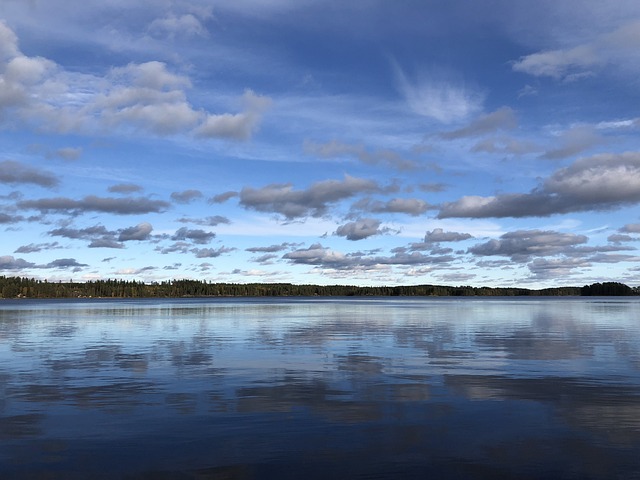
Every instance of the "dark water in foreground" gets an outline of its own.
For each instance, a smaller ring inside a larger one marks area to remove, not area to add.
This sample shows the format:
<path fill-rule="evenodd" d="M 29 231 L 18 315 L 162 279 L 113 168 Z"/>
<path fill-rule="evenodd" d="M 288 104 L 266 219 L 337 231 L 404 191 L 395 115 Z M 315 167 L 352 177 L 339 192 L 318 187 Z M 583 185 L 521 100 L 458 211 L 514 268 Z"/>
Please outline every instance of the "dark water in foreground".
<path fill-rule="evenodd" d="M 252 479 L 257 478 L 322 479 L 326 478 L 595 479 L 640 479 L 640 299 L 448 299 L 287 299 L 0 301 L 0 478 Z"/>

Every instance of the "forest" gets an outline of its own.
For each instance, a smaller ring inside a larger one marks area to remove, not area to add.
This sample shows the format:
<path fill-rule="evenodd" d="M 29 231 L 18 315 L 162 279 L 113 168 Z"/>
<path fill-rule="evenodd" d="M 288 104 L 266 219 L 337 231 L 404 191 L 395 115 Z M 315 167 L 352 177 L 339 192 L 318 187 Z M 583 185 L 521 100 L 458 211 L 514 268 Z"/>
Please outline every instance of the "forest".
<path fill-rule="evenodd" d="M 148 283 L 132 280 L 121 280 L 113 279 L 82 282 L 52 282 L 30 278 L 0 276 L 0 298 L 6 299 L 25 298 L 127 298 L 174 297 L 234 297 L 305 296 L 623 296 L 640 295 L 640 287 L 633 287 L 617 282 L 596 283 L 579 287 L 574 286 L 537 289 L 505 287 L 443 286 L 435 285 L 386 286 L 310 285 L 299 285 L 287 283 L 212 283 L 205 281 L 187 279 Z"/>

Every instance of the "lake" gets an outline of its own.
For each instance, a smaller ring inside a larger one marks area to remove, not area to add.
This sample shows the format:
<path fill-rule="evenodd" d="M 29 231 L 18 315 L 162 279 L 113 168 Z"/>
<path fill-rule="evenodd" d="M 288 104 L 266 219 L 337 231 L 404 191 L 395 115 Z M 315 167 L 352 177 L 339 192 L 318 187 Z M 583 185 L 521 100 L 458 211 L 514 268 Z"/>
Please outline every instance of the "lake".
<path fill-rule="evenodd" d="M 0 478 L 93 479 L 320 479 L 449 478 L 472 479 L 640 479 L 640 299 L 636 298 L 296 298 L 0 300 Z"/>

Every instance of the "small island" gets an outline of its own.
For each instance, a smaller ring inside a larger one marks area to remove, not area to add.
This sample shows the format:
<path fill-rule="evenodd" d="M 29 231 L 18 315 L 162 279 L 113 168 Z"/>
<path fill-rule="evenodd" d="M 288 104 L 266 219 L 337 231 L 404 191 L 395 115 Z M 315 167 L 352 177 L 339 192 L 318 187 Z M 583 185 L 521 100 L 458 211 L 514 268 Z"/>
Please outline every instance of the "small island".
<path fill-rule="evenodd" d="M 580 287 L 572 286 L 537 289 L 506 287 L 487 287 L 429 285 L 383 286 L 322 285 L 279 283 L 214 283 L 205 281 L 185 279 L 148 283 L 132 280 L 121 280 L 113 279 L 82 282 L 52 282 L 30 278 L 0 276 L 0 299 L 29 298 L 133 298 L 224 297 L 259 297 L 366 296 L 443 296 L 464 297 L 473 296 L 484 297 L 507 296 L 631 296 L 640 295 L 640 287 L 633 287 L 617 282 L 596 283 Z"/>

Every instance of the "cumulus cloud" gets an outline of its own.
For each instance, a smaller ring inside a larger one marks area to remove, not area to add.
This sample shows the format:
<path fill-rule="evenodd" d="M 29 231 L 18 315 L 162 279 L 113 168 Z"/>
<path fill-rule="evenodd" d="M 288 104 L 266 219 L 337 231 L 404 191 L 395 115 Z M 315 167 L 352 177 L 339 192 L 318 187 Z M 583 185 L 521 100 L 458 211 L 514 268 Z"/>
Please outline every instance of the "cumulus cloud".
<path fill-rule="evenodd" d="M 145 266 L 147 267 L 137 268 L 127 268 L 116 270 L 114 273 L 118 275 L 137 275 L 148 272 L 152 271 L 157 270 L 157 267 L 153 266 Z"/>
<path fill-rule="evenodd" d="M 534 257 L 542 257 L 566 253 L 576 246 L 587 242 L 587 236 L 552 231 L 534 230 L 520 230 L 504 234 L 498 239 L 492 239 L 485 243 L 479 244 L 469 248 L 469 252 L 478 256 L 502 256 L 509 257 L 514 261 L 522 262 Z"/>
<path fill-rule="evenodd" d="M 49 235 L 56 236 L 60 236 L 71 239 L 87 239 L 91 240 L 97 237 L 107 236 L 112 236 L 115 234 L 102 225 L 95 225 L 95 226 L 79 229 L 67 227 L 62 227 L 49 231 Z"/>
<path fill-rule="evenodd" d="M 17 215 L 12 215 L 0 212 L 0 224 L 10 224 L 19 222 L 24 220 L 24 217 Z"/>
<path fill-rule="evenodd" d="M 108 77 L 110 83 L 108 89 L 98 92 L 91 107 L 95 115 L 108 127 L 120 127 L 149 132 L 159 135 L 169 135 L 188 131 L 198 126 L 202 113 L 197 111 L 187 102 L 185 93 L 182 88 L 191 86 L 188 78 L 168 71 L 166 65 L 161 62 L 153 61 L 140 64 L 132 64 L 112 69 Z"/>
<path fill-rule="evenodd" d="M 109 248 L 120 249 L 125 248 L 124 244 L 116 240 L 112 237 L 99 237 L 101 238 L 96 238 L 91 241 L 88 246 L 90 248 Z"/>
<path fill-rule="evenodd" d="M 539 52 L 522 57 L 518 61 L 513 64 L 513 70 L 537 76 L 546 76 L 558 79 L 566 78 L 569 72 L 574 71 L 584 72 L 600 63 L 602 60 L 594 49 L 592 45 L 582 45 L 568 49 L 561 49 Z"/>
<path fill-rule="evenodd" d="M 228 191 L 214 196 L 209 199 L 209 203 L 223 203 L 227 201 L 232 198 L 239 196 L 239 193 L 234 191 Z"/>
<path fill-rule="evenodd" d="M 101 132 L 107 129 L 121 129 L 125 131 L 149 133 L 162 136 L 180 134 L 189 134 L 199 137 L 247 140 L 257 128 L 264 113 L 271 103 L 270 99 L 247 90 L 242 97 L 244 111 L 236 114 L 208 112 L 189 103 L 185 91 L 192 86 L 188 77 L 170 71 L 164 62 L 151 61 L 112 68 L 102 76 L 66 71 L 54 62 L 40 57 L 30 57 L 23 54 L 18 47 L 18 39 L 5 23 L 0 22 L 0 38 L 4 41 L 0 60 L 0 121 L 16 123 L 20 122 L 46 131 L 62 133 L 84 133 Z M 193 18 L 186 15 L 172 19 L 174 26 L 191 21 L 194 28 Z M 170 28 L 171 17 L 159 23 L 156 28 Z"/>
<path fill-rule="evenodd" d="M 60 180 L 53 174 L 44 170 L 40 170 L 24 165 L 19 162 L 11 160 L 0 161 L 0 183 L 11 184 L 33 184 L 49 188 L 57 186 Z"/>
<path fill-rule="evenodd" d="M 246 208 L 264 212 L 281 214 L 288 219 L 294 219 L 308 216 L 317 217 L 325 215 L 329 205 L 362 193 L 368 193 L 381 191 L 380 185 L 372 181 L 346 175 L 344 180 L 326 180 L 312 184 L 307 190 L 294 190 L 292 184 L 272 184 L 259 189 L 248 187 L 243 188 L 240 193 L 240 204 Z"/>
<path fill-rule="evenodd" d="M 538 152 L 543 148 L 533 142 L 501 135 L 483 139 L 475 144 L 470 151 L 474 153 L 479 153 L 483 152 L 487 153 L 511 155 L 523 155 Z"/>
<path fill-rule="evenodd" d="M 77 160 L 81 157 L 83 150 L 81 147 L 66 147 L 54 151 L 53 156 L 69 161 L 73 161 Z"/>
<path fill-rule="evenodd" d="M 71 239 L 90 241 L 89 248 L 114 248 L 121 249 L 125 247 L 123 242 L 132 241 L 141 241 L 149 239 L 152 228 L 151 224 L 144 222 L 135 226 L 113 231 L 109 230 L 102 225 L 97 225 L 79 229 L 66 226 L 55 229 L 48 232 L 50 236 L 59 236 Z"/>
<path fill-rule="evenodd" d="M 12 256 L 0 256 L 0 271 L 13 270 L 20 270 L 35 267 L 35 263 L 29 262 L 23 259 L 19 258 L 16 259 Z M 0 39 L 2 33 L 0 29 Z"/>
<path fill-rule="evenodd" d="M 545 152 L 541 157 L 542 159 L 555 160 L 564 159 L 580 153 L 594 146 L 602 144 L 606 141 L 604 137 L 598 133 L 596 129 L 590 126 L 576 126 L 560 134 L 558 138 L 558 145 Z"/>
<path fill-rule="evenodd" d="M 288 260 L 292 263 L 299 264 L 321 266 L 328 266 L 336 268 L 344 268 L 349 263 L 349 259 L 343 254 L 324 247 L 320 244 L 316 243 L 305 249 L 299 249 L 288 253 L 283 256 L 284 259 Z"/>
<path fill-rule="evenodd" d="M 194 13 L 187 13 L 180 15 L 171 13 L 162 18 L 157 18 L 150 24 L 148 29 L 151 35 L 162 37 L 168 36 L 172 38 L 179 36 L 193 36 L 208 37 L 208 32 L 201 21 L 211 16 L 210 9 L 206 15 L 202 15 L 199 19 Z"/>
<path fill-rule="evenodd" d="M 387 229 L 380 229 L 381 222 L 378 220 L 370 218 L 365 218 L 355 221 L 346 223 L 338 228 L 335 233 L 336 235 L 345 237 L 349 240 L 355 241 L 364 239 L 376 235 L 383 234 L 389 230 Z"/>
<path fill-rule="evenodd" d="M 292 243 L 286 242 L 284 243 L 261 247 L 254 247 L 246 248 L 245 251 L 256 253 L 273 253 L 289 249 L 300 245 L 296 243 Z"/>
<path fill-rule="evenodd" d="M 273 264 L 273 260 L 277 259 L 279 255 L 273 254 L 265 254 L 261 256 L 256 258 L 253 258 L 252 261 L 264 265 L 269 265 Z"/>
<path fill-rule="evenodd" d="M 439 136 L 446 140 L 451 140 L 493 133 L 500 130 L 509 130 L 517 127 L 517 122 L 515 112 L 509 107 L 504 106 L 493 112 L 481 116 L 462 128 L 441 133 Z"/>
<path fill-rule="evenodd" d="M 183 223 L 192 223 L 197 225 L 206 226 L 216 226 L 220 224 L 230 224 L 231 222 L 228 218 L 220 215 L 216 215 L 214 216 L 208 216 L 204 218 L 197 218 L 183 217 L 177 220 L 178 222 Z"/>
<path fill-rule="evenodd" d="M 7 270 L 41 269 L 65 269 L 72 268 L 76 271 L 89 265 L 83 264 L 72 258 L 64 258 L 55 260 L 43 265 L 38 265 L 20 258 L 15 258 L 12 256 L 0 256 L 0 271 Z"/>
<path fill-rule="evenodd" d="M 458 283 L 458 284 L 462 283 L 467 282 L 477 277 L 477 274 L 463 273 L 448 273 L 444 274 L 436 275 L 440 280 L 449 283 Z"/>
<path fill-rule="evenodd" d="M 190 248 L 192 248 L 192 244 L 186 241 L 178 241 L 167 247 L 157 247 L 154 249 L 162 254 L 180 253 L 185 254 L 183 253 L 188 253 Z"/>
<path fill-rule="evenodd" d="M 628 233 L 640 233 L 640 223 L 636 223 L 632 224 L 627 224 L 622 227 L 619 231 L 621 232 Z"/>
<path fill-rule="evenodd" d="M 418 189 L 424 192 L 433 193 L 437 193 L 446 190 L 446 185 L 442 183 L 428 183 L 424 184 L 420 184 L 418 185 Z"/>
<path fill-rule="evenodd" d="M 80 263 L 76 259 L 70 258 L 61 258 L 63 259 L 58 259 L 46 264 L 45 268 L 53 268 L 62 269 L 73 268 L 77 269 L 82 267 L 86 267 L 89 265 Z"/>
<path fill-rule="evenodd" d="M 324 247 L 320 244 L 316 243 L 305 249 L 299 249 L 285 254 L 282 258 L 292 263 L 313 266 L 324 269 L 341 270 L 358 270 L 377 269 L 388 266 L 445 265 L 455 260 L 451 255 L 424 255 L 419 252 L 408 252 L 404 249 L 397 249 L 392 256 L 384 256 L 366 255 L 362 253 L 347 255 Z"/>
<path fill-rule="evenodd" d="M 63 227 L 51 230 L 47 233 L 52 236 L 59 236 L 76 240 L 84 240 L 90 242 L 89 248 L 124 248 L 124 244 L 117 241 L 114 232 L 110 231 L 100 224 L 95 226 L 79 229 L 67 227 Z"/>
<path fill-rule="evenodd" d="M 186 204 L 190 203 L 195 200 L 202 198 L 203 196 L 202 192 L 198 190 L 193 189 L 189 189 L 181 192 L 175 192 L 171 193 L 171 199 L 175 202 L 181 204 Z"/>
<path fill-rule="evenodd" d="M 192 249 L 191 252 L 195 254 L 197 258 L 215 258 L 221 255 L 235 250 L 236 249 L 224 247 L 219 247 L 218 249 L 210 248 Z"/>
<path fill-rule="evenodd" d="M 535 279 L 542 280 L 562 278 L 566 278 L 572 275 L 576 269 L 590 267 L 591 263 L 585 259 L 581 258 L 536 258 L 527 266 Z"/>
<path fill-rule="evenodd" d="M 452 232 L 450 231 L 446 232 L 441 228 L 436 228 L 431 231 L 426 232 L 424 240 L 424 243 L 428 243 L 430 244 L 434 243 L 447 242 L 456 242 L 463 241 L 474 237 L 470 234 L 466 233 Z"/>
<path fill-rule="evenodd" d="M 208 232 L 201 229 L 189 229 L 186 227 L 180 227 L 171 238 L 172 240 L 177 241 L 190 241 L 197 244 L 206 244 L 215 238 L 216 234 L 213 232 Z"/>
<path fill-rule="evenodd" d="M 121 242 L 134 240 L 141 241 L 149 239 L 151 233 L 153 229 L 152 225 L 146 222 L 144 222 L 132 227 L 126 228 L 120 231 L 118 239 Z"/>
<path fill-rule="evenodd" d="M 607 237 L 608 242 L 619 244 L 619 243 L 635 241 L 639 240 L 638 238 L 625 234 L 613 234 Z"/>
<path fill-rule="evenodd" d="M 153 213 L 165 212 L 171 205 L 165 201 L 152 199 L 144 197 L 132 197 L 122 198 L 100 197 L 89 195 L 80 200 L 76 200 L 65 197 L 47 198 L 35 200 L 26 200 L 18 202 L 17 206 L 22 209 L 32 209 L 41 211 L 43 213 L 64 213 L 74 215 L 89 212 L 111 213 L 121 215 Z"/>
<path fill-rule="evenodd" d="M 264 113 L 272 105 L 272 100 L 268 97 L 258 95 L 251 90 L 246 90 L 243 96 L 244 111 L 242 113 L 232 114 L 228 113 L 222 114 L 209 114 L 195 131 L 195 136 L 203 138 L 222 138 L 236 140 L 246 140 L 250 138 L 258 127 Z"/>
<path fill-rule="evenodd" d="M 365 211 L 373 213 L 402 213 L 414 216 L 420 215 L 426 212 L 431 206 L 426 202 L 420 199 L 411 198 L 413 199 L 394 198 L 385 202 L 378 200 L 373 200 L 369 198 L 365 198 L 360 200 L 353 205 L 351 209 Z"/>
<path fill-rule="evenodd" d="M 362 145 L 354 145 L 332 140 L 331 142 L 323 144 L 305 141 L 303 148 L 306 153 L 324 158 L 354 157 L 365 164 L 372 165 L 381 165 L 404 170 L 415 169 L 418 165 L 415 161 L 409 160 L 404 158 L 396 152 L 388 149 L 376 150 L 370 152 Z"/>
<path fill-rule="evenodd" d="M 135 184 L 126 183 L 109 186 L 108 190 L 109 192 L 114 193 L 129 194 L 139 192 L 143 190 L 142 186 Z"/>
<path fill-rule="evenodd" d="M 596 210 L 610 210 L 621 206 L 640 202 L 640 153 L 630 152 L 619 154 L 603 154 L 580 159 L 568 167 L 560 169 L 544 180 L 540 186 L 528 193 L 520 194 L 506 194 L 488 197 L 474 196 L 466 196 L 456 201 L 441 205 L 438 218 L 459 217 L 481 218 L 496 217 L 522 217 L 537 216 L 542 217 L 555 214 Z"/>
<path fill-rule="evenodd" d="M 635 255 L 623 254 L 614 254 L 601 253 L 594 255 L 587 258 L 588 262 L 599 263 L 608 263 L 612 264 L 624 262 L 636 262 L 640 261 L 640 257 Z"/>
<path fill-rule="evenodd" d="M 14 251 L 14 253 L 35 253 L 48 250 L 57 249 L 61 248 L 58 242 L 49 242 L 47 243 L 42 243 L 38 244 L 30 243 L 31 244 L 21 246 Z"/>
<path fill-rule="evenodd" d="M 0 61 L 5 61 L 9 59 L 13 58 L 19 55 L 18 44 L 18 39 L 14 32 L 3 22 L 0 22 Z"/>

